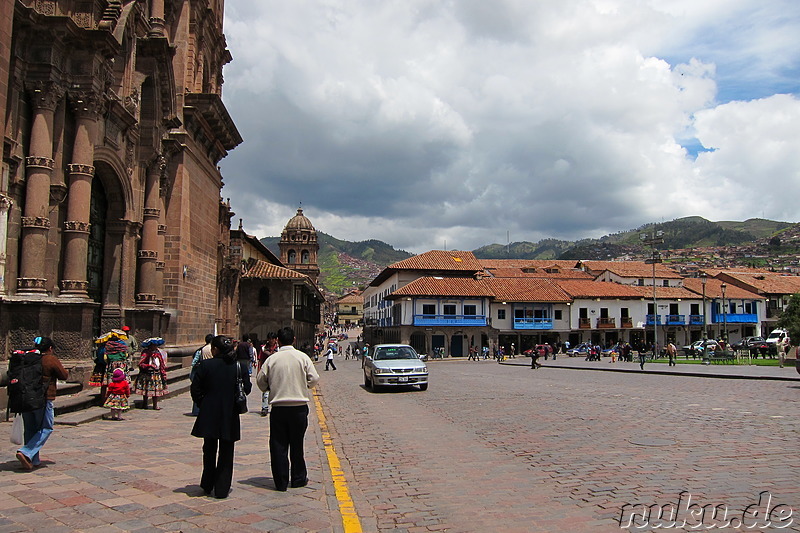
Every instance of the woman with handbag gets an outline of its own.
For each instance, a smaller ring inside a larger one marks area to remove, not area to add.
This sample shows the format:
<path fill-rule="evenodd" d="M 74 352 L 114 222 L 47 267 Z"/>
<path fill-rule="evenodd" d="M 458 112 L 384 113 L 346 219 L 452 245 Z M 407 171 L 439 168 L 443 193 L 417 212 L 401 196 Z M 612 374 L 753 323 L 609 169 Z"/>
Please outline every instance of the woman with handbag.
<path fill-rule="evenodd" d="M 226 498 L 229 493 L 232 480 L 234 457 L 234 443 L 241 438 L 239 414 L 246 411 L 246 396 L 251 390 L 247 361 L 237 362 L 233 341 L 229 337 L 217 336 L 211 342 L 212 358 L 201 361 L 197 367 L 195 377 L 191 384 L 191 395 L 193 400 L 199 407 L 199 413 L 191 433 L 195 437 L 203 438 L 203 468 L 200 485 L 207 495 L 213 491 L 216 498 Z"/>

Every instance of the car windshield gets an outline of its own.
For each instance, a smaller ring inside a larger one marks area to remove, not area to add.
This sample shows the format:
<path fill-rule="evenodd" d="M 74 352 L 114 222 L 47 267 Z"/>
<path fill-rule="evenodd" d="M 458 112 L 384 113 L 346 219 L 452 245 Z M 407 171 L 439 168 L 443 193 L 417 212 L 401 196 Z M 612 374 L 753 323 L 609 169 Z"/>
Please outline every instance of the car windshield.
<path fill-rule="evenodd" d="M 783 332 L 773 332 L 768 336 L 768 340 L 771 339 L 776 339 L 781 337 L 782 333 Z"/>
<path fill-rule="evenodd" d="M 384 347 L 376 349 L 373 360 L 387 360 L 410 359 L 419 359 L 419 358 L 415 351 L 409 347 Z"/>

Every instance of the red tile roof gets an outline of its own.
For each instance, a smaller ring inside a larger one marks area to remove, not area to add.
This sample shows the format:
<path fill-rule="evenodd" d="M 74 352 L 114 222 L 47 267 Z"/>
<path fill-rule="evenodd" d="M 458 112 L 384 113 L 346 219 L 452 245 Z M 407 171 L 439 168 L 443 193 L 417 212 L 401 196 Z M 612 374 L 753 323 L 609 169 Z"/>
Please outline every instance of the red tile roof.
<path fill-rule="evenodd" d="M 415 280 L 393 292 L 387 299 L 396 298 L 407 296 L 449 296 L 472 297 L 482 298 L 485 297 L 492 297 L 493 293 L 485 280 L 477 280 L 472 278 L 421 277 Z"/>
<path fill-rule="evenodd" d="M 433 250 L 392 264 L 387 268 L 395 270 L 422 270 L 478 272 L 484 269 L 481 264 L 475 257 L 472 252 L 462 251 L 449 251 Z"/>
<path fill-rule="evenodd" d="M 242 278 L 249 279 L 309 279 L 308 276 L 287 268 L 281 267 L 264 261 L 251 258 L 245 264 L 243 268 Z"/>
<path fill-rule="evenodd" d="M 673 300 L 680 299 L 697 299 L 699 295 L 683 287 L 665 287 L 656 285 L 656 298 Z M 653 286 L 629 286 L 634 290 L 638 292 L 643 299 L 652 299 L 653 295 Z"/>
<path fill-rule="evenodd" d="M 344 303 L 342 304 L 351 303 L 363 303 L 363 296 L 359 294 L 351 294 L 346 295 L 337 300 L 337 303 Z"/>
<path fill-rule="evenodd" d="M 600 275 L 603 271 L 608 271 L 621 277 L 632 278 L 642 278 L 653 277 L 653 265 L 640 261 L 619 261 L 615 262 L 605 261 L 586 261 L 583 263 L 593 274 Z M 655 277 L 662 279 L 681 279 L 682 277 L 669 267 L 659 263 L 660 264 L 656 264 Z"/>
<path fill-rule="evenodd" d="M 631 286 L 612 282 L 607 282 L 588 280 L 557 280 L 556 283 L 569 295 L 573 298 L 641 298 L 640 293 Z"/>
<path fill-rule="evenodd" d="M 550 302 L 555 303 L 572 301 L 570 297 L 555 281 L 549 279 L 525 278 L 488 278 L 487 281 L 493 292 L 496 300 L 500 301 L 523 302 Z"/>
<path fill-rule="evenodd" d="M 760 294 L 767 295 L 779 295 L 792 294 L 800 292 L 800 276 L 786 275 L 774 273 L 754 273 L 750 274 L 723 272 L 720 275 L 731 279 L 733 283 L 744 286 Z"/>
<path fill-rule="evenodd" d="M 750 300 L 757 299 L 765 299 L 758 294 L 739 287 L 728 282 L 725 293 L 725 297 L 733 299 L 746 299 Z M 707 278 L 705 290 L 705 294 L 707 298 L 722 298 L 722 293 L 721 286 L 722 280 L 711 278 Z M 684 287 L 702 297 L 703 291 L 703 285 L 700 278 L 684 278 Z"/>

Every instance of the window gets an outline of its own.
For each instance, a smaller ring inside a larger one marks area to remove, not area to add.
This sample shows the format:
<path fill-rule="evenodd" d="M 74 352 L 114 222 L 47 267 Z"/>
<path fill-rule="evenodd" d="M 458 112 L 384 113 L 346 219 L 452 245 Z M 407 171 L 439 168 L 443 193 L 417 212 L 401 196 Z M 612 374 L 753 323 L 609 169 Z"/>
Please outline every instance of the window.
<path fill-rule="evenodd" d="M 580 308 L 579 309 L 579 318 L 588 318 L 588 308 L 582 307 Z"/>
<path fill-rule="evenodd" d="M 443 307 L 443 314 L 445 315 L 449 315 L 453 316 L 456 315 L 456 305 L 454 304 L 444 304 Z"/>
<path fill-rule="evenodd" d="M 756 302 L 745 302 L 744 305 L 744 313 L 747 314 L 756 314 L 757 312 Z"/>
<path fill-rule="evenodd" d="M 664 279 L 662 283 L 663 287 L 669 287 L 669 280 Z"/>
<path fill-rule="evenodd" d="M 304 264 L 309 264 L 310 262 L 310 256 L 309 251 L 305 250 L 304 249 L 301 253 L 301 263 Z"/>
<path fill-rule="evenodd" d="M 505 320 L 506 318 L 506 310 L 504 309 L 498 309 L 497 312 L 497 319 L 500 320 Z"/>
<path fill-rule="evenodd" d="M 672 315 L 678 315 L 679 313 L 679 304 L 675 303 L 670 303 L 669 306 L 669 314 Z"/>
<path fill-rule="evenodd" d="M 562 310 L 554 310 L 554 319 L 557 320 L 562 320 Z"/>
<path fill-rule="evenodd" d="M 477 314 L 477 309 L 476 305 L 472 304 L 468 304 L 463 306 L 463 312 L 465 316 L 476 316 Z"/>
<path fill-rule="evenodd" d="M 690 314 L 693 315 L 699 315 L 701 314 L 700 309 L 700 304 L 695 303 L 691 303 L 693 304 L 690 304 Z"/>
<path fill-rule="evenodd" d="M 630 316 L 629 312 L 629 308 L 621 308 L 620 310 L 620 314 L 621 318 L 629 318 Z"/>
<path fill-rule="evenodd" d="M 296 262 L 296 251 L 292 250 L 289 250 L 287 255 L 289 264 L 295 264 Z"/>
<path fill-rule="evenodd" d="M 644 286 L 644 280 L 643 278 L 639 278 L 638 281 L 638 286 Z"/>
<path fill-rule="evenodd" d="M 600 317 L 603 318 L 609 318 L 609 309 L 607 308 L 600 308 Z"/>
<path fill-rule="evenodd" d="M 264 287 L 259 289 L 258 298 L 258 307 L 266 307 L 270 305 L 270 293 L 268 288 Z"/>
<path fill-rule="evenodd" d="M 423 304 L 422 309 L 422 314 L 425 315 L 430 315 L 432 316 L 436 314 L 436 308 L 435 304 Z"/>

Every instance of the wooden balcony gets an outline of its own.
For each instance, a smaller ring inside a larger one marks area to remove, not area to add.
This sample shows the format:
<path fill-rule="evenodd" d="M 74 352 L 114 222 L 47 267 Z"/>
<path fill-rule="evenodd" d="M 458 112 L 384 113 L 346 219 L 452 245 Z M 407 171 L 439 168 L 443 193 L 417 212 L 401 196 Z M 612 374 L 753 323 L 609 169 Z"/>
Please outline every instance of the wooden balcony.
<path fill-rule="evenodd" d="M 597 319 L 597 329 L 612 329 L 616 328 L 615 322 L 615 318 L 606 317 L 602 317 Z"/>
<path fill-rule="evenodd" d="M 580 329 L 591 329 L 591 319 L 589 318 L 579 318 L 579 323 L 578 325 Z"/>
<path fill-rule="evenodd" d="M 633 326 L 633 322 L 631 318 L 629 317 L 622 317 L 620 321 L 620 327 L 623 328 L 632 328 Z"/>

